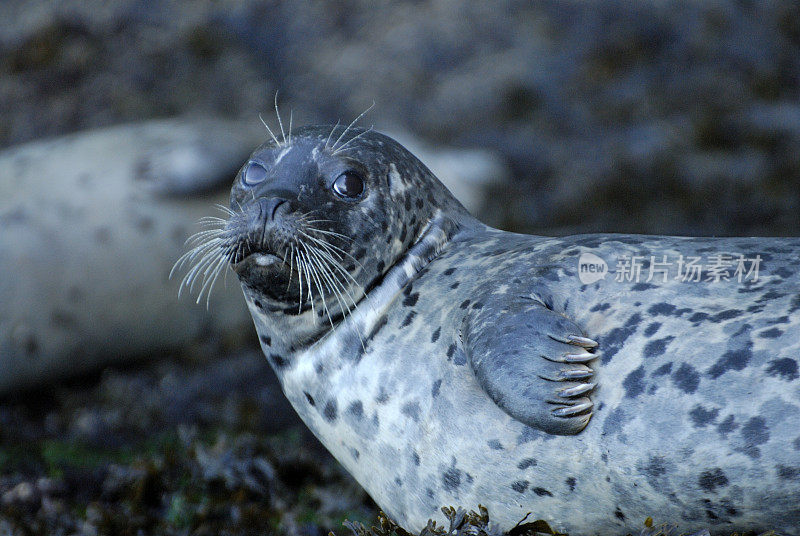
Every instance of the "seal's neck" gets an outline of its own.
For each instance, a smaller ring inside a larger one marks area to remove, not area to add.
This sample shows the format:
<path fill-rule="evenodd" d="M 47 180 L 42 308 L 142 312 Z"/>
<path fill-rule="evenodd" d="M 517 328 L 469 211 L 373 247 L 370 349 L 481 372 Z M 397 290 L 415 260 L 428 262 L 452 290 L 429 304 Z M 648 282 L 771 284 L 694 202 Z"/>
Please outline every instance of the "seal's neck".
<path fill-rule="evenodd" d="M 256 295 L 244 286 L 246 300 L 250 309 L 265 355 L 277 355 L 282 368 L 293 363 L 293 356 L 325 341 L 334 332 L 339 339 L 351 339 L 361 345 L 385 310 L 414 276 L 444 249 L 457 232 L 480 223 L 470 217 L 449 217 L 445 211 L 437 210 L 412 245 L 383 276 L 373 282 L 355 306 L 332 326 L 314 316 L 311 310 L 298 315 L 266 310 L 260 305 Z"/>

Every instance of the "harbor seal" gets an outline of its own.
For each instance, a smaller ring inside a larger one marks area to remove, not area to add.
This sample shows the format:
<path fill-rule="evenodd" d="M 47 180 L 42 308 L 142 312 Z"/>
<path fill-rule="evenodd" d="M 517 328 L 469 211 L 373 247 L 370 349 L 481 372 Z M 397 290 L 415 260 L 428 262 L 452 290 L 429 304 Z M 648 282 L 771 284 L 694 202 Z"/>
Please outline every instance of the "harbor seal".
<path fill-rule="evenodd" d="M 229 212 L 189 255 L 205 266 L 228 262 L 238 276 L 264 352 L 294 409 L 319 439 L 391 517 L 407 530 L 420 531 L 430 518 L 441 520 L 440 506 L 486 506 L 497 527 L 507 531 L 524 518 L 545 520 L 553 529 L 575 535 L 620 534 L 642 528 L 646 518 L 678 524 L 683 531 L 778 530 L 787 535 L 800 535 L 800 238 L 697 238 L 605 234 L 555 238 L 514 234 L 490 228 L 470 216 L 418 159 L 393 140 L 370 130 L 308 126 L 256 148 L 233 182 Z"/>
<path fill-rule="evenodd" d="M 192 225 L 214 203 L 227 203 L 229 181 L 254 144 L 263 138 L 260 130 L 238 121 L 211 117 L 191 116 L 110 127 L 25 144 L 0 151 L 0 319 L 0 394 L 45 384 L 104 366 L 184 348 L 198 338 L 237 341 L 249 335 L 249 315 L 234 284 L 215 293 L 211 302 L 215 315 L 195 305 L 191 299 L 176 300 L 177 282 L 168 280 L 171 266 Z"/>

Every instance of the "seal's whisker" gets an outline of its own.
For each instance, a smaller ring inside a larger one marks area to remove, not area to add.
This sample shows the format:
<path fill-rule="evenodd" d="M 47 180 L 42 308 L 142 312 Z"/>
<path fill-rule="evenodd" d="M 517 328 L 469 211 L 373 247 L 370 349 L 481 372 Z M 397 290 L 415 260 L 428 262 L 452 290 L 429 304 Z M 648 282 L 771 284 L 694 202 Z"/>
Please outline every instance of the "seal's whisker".
<path fill-rule="evenodd" d="M 322 234 L 332 236 L 351 241 L 353 241 L 352 237 L 339 233 L 333 231 L 325 230 L 310 226 L 308 230 Z M 311 221 L 307 223 L 312 223 Z"/>
<path fill-rule="evenodd" d="M 203 293 L 207 291 L 206 306 L 208 309 L 210 301 L 211 290 L 220 272 L 226 265 L 224 257 L 218 257 L 210 267 L 213 266 L 213 270 L 210 271 L 209 274 L 204 276 L 202 285 L 197 298 L 196 303 L 199 304 L 202 298 Z"/>
<path fill-rule="evenodd" d="M 329 270 L 332 262 L 333 266 L 338 268 L 349 277 L 349 273 L 345 272 L 337 262 L 328 256 L 329 262 L 322 256 L 323 252 L 315 248 L 311 247 L 308 252 L 316 256 L 321 273 L 325 276 L 332 291 L 338 303 L 344 318 L 348 316 L 352 319 L 352 309 L 348 304 L 342 293 L 346 293 L 350 299 L 354 308 L 358 307 L 358 303 L 346 284 L 337 277 L 335 272 Z M 364 339 L 357 324 L 353 324 L 357 335 L 364 351 L 366 351 L 366 347 Z M 361 287 L 355 280 L 356 286 Z"/>
<path fill-rule="evenodd" d="M 363 289 L 362 285 L 360 285 L 356 279 L 346 270 L 342 267 L 340 263 L 328 252 L 323 249 L 314 248 L 320 255 L 324 255 L 333 266 L 344 275 L 350 279 L 356 286 Z"/>
<path fill-rule="evenodd" d="M 335 155 L 347 148 L 348 145 L 362 136 L 366 135 L 373 130 L 374 125 L 371 125 L 368 129 L 351 138 L 331 153 Z"/>
<path fill-rule="evenodd" d="M 318 248 L 310 247 L 310 252 L 315 255 L 318 260 L 327 268 L 332 268 L 336 269 L 343 274 L 349 277 L 358 288 L 362 288 L 360 284 L 347 272 L 340 266 L 338 262 L 323 251 L 316 249 Z M 355 298 L 346 286 L 343 285 L 342 290 L 346 292 L 353 302 L 353 306 L 357 306 Z M 328 270 L 326 271 L 335 278 L 337 283 L 341 285 L 342 284 L 335 272 Z"/>
<path fill-rule="evenodd" d="M 334 126 L 328 136 L 325 143 L 324 148 L 326 150 L 328 150 L 328 146 L 332 135 L 336 129 L 337 128 L 339 127 L 340 123 L 341 122 L 337 120 L 336 124 Z"/>
<path fill-rule="evenodd" d="M 214 207 L 229 216 L 233 216 L 236 215 L 236 212 L 230 208 L 224 205 L 220 204 L 215 204 Z"/>
<path fill-rule="evenodd" d="M 188 286 L 190 292 L 192 292 L 198 277 L 204 276 L 207 274 L 209 267 L 214 264 L 221 254 L 219 251 L 212 251 L 205 254 L 197 264 L 189 271 L 184 279 L 185 281 L 185 286 Z"/>
<path fill-rule="evenodd" d="M 293 111 L 290 107 L 290 118 L 288 132 L 288 143 L 291 144 L 292 123 L 293 121 Z"/>
<path fill-rule="evenodd" d="M 197 223 L 201 224 L 208 223 L 222 224 L 224 225 L 228 220 L 221 218 L 213 216 L 205 216 L 207 217 L 200 218 Z"/>
<path fill-rule="evenodd" d="M 322 305 L 330 323 L 332 330 L 336 330 L 327 303 L 324 288 L 321 281 L 324 270 L 321 270 L 315 261 L 306 244 L 300 243 L 308 255 L 309 264 L 313 271 L 312 274 L 321 297 Z"/>
<path fill-rule="evenodd" d="M 280 147 L 280 143 L 277 138 L 273 132 L 267 124 L 260 113 L 259 112 L 258 116 L 264 126 L 267 130 L 270 136 L 276 144 L 276 145 Z"/>
<path fill-rule="evenodd" d="M 224 233 L 224 229 L 208 229 L 210 230 L 205 230 L 195 233 L 186 239 L 184 243 L 186 245 L 195 244 L 206 243 L 209 237 L 219 237 Z"/>
<path fill-rule="evenodd" d="M 192 261 L 199 256 L 202 256 L 213 250 L 223 244 L 223 240 L 219 238 L 215 238 L 197 246 L 181 255 L 174 265 L 170 272 L 169 277 L 171 278 L 177 270 L 182 268 L 186 263 Z"/>
<path fill-rule="evenodd" d="M 302 251 L 297 251 L 301 259 L 301 264 L 305 273 L 308 300 L 311 308 L 313 320 L 316 321 L 316 316 L 314 304 L 312 286 L 312 282 L 310 276 L 310 272 L 306 257 Z"/>
<path fill-rule="evenodd" d="M 345 256 L 349 258 L 354 262 L 360 267 L 364 270 L 364 265 L 349 253 L 342 249 L 334 245 L 309 235 L 306 233 L 302 233 L 306 238 L 312 241 L 316 244 L 332 253 L 340 254 Z"/>
<path fill-rule="evenodd" d="M 336 140 L 331 148 L 335 153 L 338 144 L 349 130 L 352 127 L 365 115 L 375 106 L 375 102 L 373 101 L 372 105 L 369 107 L 352 121 L 344 130 Z"/>
<path fill-rule="evenodd" d="M 290 244 L 290 258 L 289 262 L 290 272 L 288 279 L 286 291 L 288 292 L 291 286 L 291 281 L 293 273 L 294 261 L 294 256 L 295 248 L 294 244 Z"/>
<path fill-rule="evenodd" d="M 283 140 L 283 144 L 285 145 L 287 141 L 286 138 L 286 133 L 285 133 L 282 121 L 279 110 L 278 103 L 278 90 L 276 90 L 274 100 L 274 104 L 276 115 L 280 128 Z"/>

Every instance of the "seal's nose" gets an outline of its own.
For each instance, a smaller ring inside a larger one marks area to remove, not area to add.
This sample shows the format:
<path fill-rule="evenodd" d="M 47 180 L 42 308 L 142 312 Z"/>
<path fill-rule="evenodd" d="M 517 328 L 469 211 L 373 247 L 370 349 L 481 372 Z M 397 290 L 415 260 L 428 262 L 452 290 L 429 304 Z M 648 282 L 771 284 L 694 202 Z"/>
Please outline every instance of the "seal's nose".
<path fill-rule="evenodd" d="M 287 212 L 289 208 L 289 201 L 283 198 L 277 197 L 271 197 L 269 198 L 261 198 L 258 200 L 259 214 L 259 218 L 268 221 L 274 221 L 275 217 L 279 210 L 283 213 Z"/>

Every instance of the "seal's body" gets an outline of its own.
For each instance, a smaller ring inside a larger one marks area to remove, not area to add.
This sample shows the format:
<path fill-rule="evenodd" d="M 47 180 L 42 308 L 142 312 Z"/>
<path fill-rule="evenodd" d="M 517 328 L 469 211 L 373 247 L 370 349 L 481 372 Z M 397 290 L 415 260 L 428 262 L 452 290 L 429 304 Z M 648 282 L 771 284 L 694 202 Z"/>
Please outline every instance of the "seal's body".
<path fill-rule="evenodd" d="M 259 136 L 238 122 L 209 118 L 178 118 L 123 125 L 20 145 L 0 152 L 0 339 L 0 394 L 49 382 L 112 363 L 154 355 L 184 346 L 202 334 L 208 337 L 240 337 L 249 323 L 247 311 L 231 287 L 214 295 L 213 303 L 218 314 L 212 315 L 189 300 L 175 300 L 177 283 L 168 279 L 175 251 L 182 247 L 187 231 L 213 202 L 226 202 L 227 194 L 220 189 Z"/>
<path fill-rule="evenodd" d="M 691 530 L 709 527 L 722 531 L 774 529 L 800 535 L 800 239 L 725 239 L 597 235 L 551 238 L 511 234 L 492 229 L 471 218 L 416 158 L 390 139 L 375 133 L 314 127 L 257 149 L 233 186 L 230 217 L 207 246 L 232 263 L 239 277 L 263 347 L 292 405 L 316 435 L 391 517 L 410 530 L 420 530 L 442 505 L 474 507 L 482 503 L 502 529 L 509 529 L 528 514 L 570 534 L 619 534 L 640 528 L 647 516 Z M 700 259 L 707 268 L 698 281 L 688 268 Z"/>

